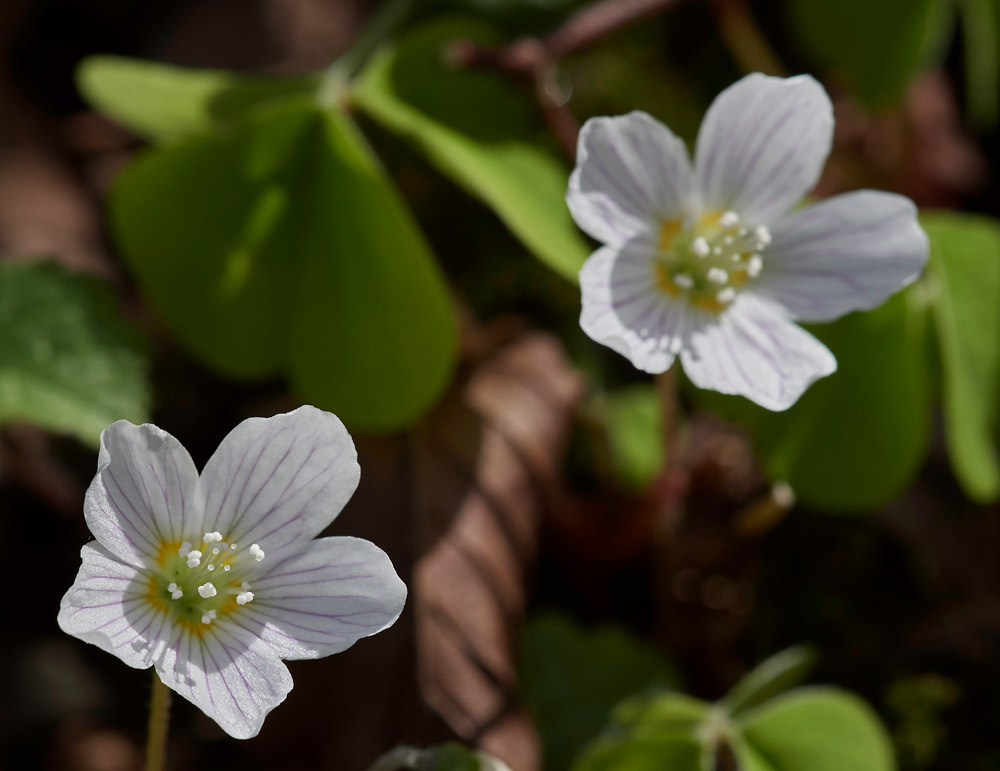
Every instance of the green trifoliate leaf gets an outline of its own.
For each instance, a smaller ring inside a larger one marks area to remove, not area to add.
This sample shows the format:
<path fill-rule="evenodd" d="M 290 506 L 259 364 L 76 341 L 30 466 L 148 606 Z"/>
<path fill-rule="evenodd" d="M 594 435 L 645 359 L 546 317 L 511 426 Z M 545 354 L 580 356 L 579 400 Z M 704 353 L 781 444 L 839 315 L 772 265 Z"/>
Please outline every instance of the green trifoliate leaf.
<path fill-rule="evenodd" d="M 976 501 L 990 501 L 1000 495 L 1000 459 L 995 435 L 1000 421 L 1000 223 L 984 217 L 945 213 L 925 213 L 921 220 L 931 241 L 931 258 L 929 270 L 930 291 L 941 354 L 946 435 L 951 459 L 956 474 L 967 494 Z"/>
<path fill-rule="evenodd" d="M 573 764 L 572 771 L 705 771 L 701 761 L 703 750 L 701 745 L 695 738 L 668 738 L 630 737 L 621 739 L 602 739 L 590 746 Z"/>
<path fill-rule="evenodd" d="M 319 74 L 288 76 L 253 76 L 224 71 L 191 69 L 117 56 L 99 55 L 83 59 L 76 72 L 79 91 L 92 106 L 138 134 L 156 141 L 173 140 L 192 135 L 207 133 L 217 128 L 232 125 L 253 108 L 268 101 L 316 95 L 324 82 Z"/>
<path fill-rule="evenodd" d="M 607 419 L 606 427 L 611 459 L 618 478 L 629 488 L 640 491 L 648 487 L 663 469 L 665 462 L 664 431 L 662 416 L 661 396 L 653 384 L 637 384 L 609 392 L 605 398 Z"/>
<path fill-rule="evenodd" d="M 147 419 L 150 399 L 147 378 L 148 362 L 138 334 L 119 317 L 111 290 L 96 278 L 70 273 L 50 262 L 9 263 L 0 263 L 0 424 L 16 421 L 30 422 L 53 431 L 68 433 L 93 446 L 98 445 L 100 433 L 107 425 L 121 418 L 141 422 Z"/>
<path fill-rule="evenodd" d="M 896 767 L 890 740 L 877 716 L 865 702 L 849 693 L 833 688 L 806 688 L 791 692 L 743 715 L 736 723 L 740 733 L 733 745 L 733 750 L 745 771 L 893 771 Z"/>
<path fill-rule="evenodd" d="M 111 200 L 112 226 L 127 262 L 143 292 L 182 343 L 204 363 L 231 377 L 251 380 L 285 374 L 302 398 L 334 412 L 351 425 L 374 430 L 392 430 L 418 419 L 449 381 L 455 355 L 455 320 L 443 279 L 412 217 L 380 169 L 361 135 L 346 116 L 305 104 L 258 112 L 225 135 L 192 139 L 140 155 L 121 176 Z"/>
<path fill-rule="evenodd" d="M 449 60 L 448 45 L 462 39 L 494 44 L 497 37 L 479 22 L 439 19 L 411 32 L 374 56 L 352 95 L 358 105 L 391 130 L 412 138 L 439 169 L 473 194 L 485 201 L 540 260 L 573 281 L 591 249 L 574 226 L 564 201 L 569 171 L 544 145 L 532 105 L 513 83 L 495 72 L 459 68 Z"/>

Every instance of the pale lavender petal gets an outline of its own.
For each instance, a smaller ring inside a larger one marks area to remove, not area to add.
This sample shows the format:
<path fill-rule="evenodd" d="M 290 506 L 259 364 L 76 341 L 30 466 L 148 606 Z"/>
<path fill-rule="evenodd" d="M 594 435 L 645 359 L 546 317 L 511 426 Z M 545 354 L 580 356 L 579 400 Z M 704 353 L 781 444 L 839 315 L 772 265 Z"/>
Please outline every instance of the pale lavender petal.
<path fill-rule="evenodd" d="M 98 543 L 84 545 L 81 551 L 82 564 L 74 583 L 62 599 L 57 621 L 62 630 L 115 655 L 131 667 L 147 668 L 162 654 L 170 632 L 167 616 L 163 609 L 149 602 L 149 578 L 132 566 L 122 562 Z"/>
<path fill-rule="evenodd" d="M 578 225 L 595 238 L 609 245 L 617 245 L 641 232 L 658 229 L 662 222 L 680 218 L 689 212 L 693 185 L 689 159 L 684 143 L 665 126 L 646 113 L 635 111 L 623 116 L 593 118 L 587 121 L 581 131 L 578 144 L 577 165 L 570 178 L 567 202 Z"/>
<path fill-rule="evenodd" d="M 157 674 L 166 685 L 191 702 L 219 724 L 224 731 L 235 738 L 244 739 L 256 736 L 268 712 L 283 701 L 292 688 L 292 680 L 287 668 L 264 643 L 234 624 L 226 617 L 195 632 L 181 629 L 174 643 L 156 665 Z"/>
<path fill-rule="evenodd" d="M 360 471 L 353 442 L 342 422 L 335 416 L 308 405 L 290 412 L 265 419 L 253 418 L 243 421 L 225 438 L 204 469 L 202 483 L 206 498 L 205 527 L 244 548 L 258 542 L 270 561 L 280 561 L 285 549 L 317 534 L 337 516 L 357 487 Z"/>
<path fill-rule="evenodd" d="M 178 543 L 201 528 L 202 510 L 197 471 L 187 451 L 174 437 L 151 424 L 135 425 L 122 419 L 102 431 L 97 473 L 86 493 L 84 512 L 89 529 L 104 546 L 117 557 L 136 566 L 148 565 L 154 562 L 164 544 Z"/>
<path fill-rule="evenodd" d="M 745 77 L 720 93 L 708 110 L 698 136 L 695 167 L 702 208 L 708 211 L 734 211 L 750 224 L 769 224 L 806 195 L 816 183 L 831 148 L 833 125 L 832 105 L 822 86 L 808 75 L 784 79 L 755 73 Z"/>
<path fill-rule="evenodd" d="M 283 659 L 318 658 L 345 650 L 361 638 L 375 634 L 392 625 L 399 616 L 405 603 L 407 591 L 384 551 L 368 541 L 349 537 L 335 537 L 314 540 L 299 554 L 288 559 L 251 585 L 256 598 L 233 615 L 233 621 L 268 642 Z"/>
<path fill-rule="evenodd" d="M 768 300 L 743 291 L 729 309 L 709 323 L 708 319 L 691 333 L 689 345 L 681 354 L 684 371 L 696 386 L 725 393 L 741 395 L 770 410 L 784 410 L 793 405 L 812 382 L 836 371 L 836 360 L 824 345 L 788 319 L 781 308 Z"/>
<path fill-rule="evenodd" d="M 603 247 L 593 254 L 581 269 L 580 278 L 582 297 L 581 328 L 594 340 L 610 347 L 628 358 L 637 368 L 650 373 L 663 372 L 671 366 L 686 337 L 691 314 L 685 301 L 671 297 L 657 286 L 656 250 L 647 237 L 637 237 L 619 248 Z"/>
<path fill-rule="evenodd" d="M 774 239 L 765 253 L 765 269 L 753 288 L 784 306 L 793 317 L 805 321 L 830 321 L 855 310 L 870 310 L 880 305 L 892 294 L 915 280 L 924 268 L 928 257 L 928 240 L 917 220 L 917 209 L 910 199 L 894 194 L 872 191 L 859 191 L 834 197 L 793 213 L 770 228 Z"/>

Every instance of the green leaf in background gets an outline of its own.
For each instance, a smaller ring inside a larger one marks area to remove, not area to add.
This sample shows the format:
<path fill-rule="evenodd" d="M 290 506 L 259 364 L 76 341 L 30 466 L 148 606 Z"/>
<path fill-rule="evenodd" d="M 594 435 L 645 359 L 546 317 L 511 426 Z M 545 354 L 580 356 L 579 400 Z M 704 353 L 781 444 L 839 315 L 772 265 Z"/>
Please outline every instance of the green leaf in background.
<path fill-rule="evenodd" d="M 846 692 L 831 688 L 807 688 L 793 691 L 746 714 L 736 722 L 743 738 L 732 747 L 745 768 L 758 771 L 894 771 L 896 767 L 890 740 L 876 715 L 864 701 Z"/>
<path fill-rule="evenodd" d="M 743 678 L 720 702 L 730 715 L 737 716 L 802 683 L 815 666 L 817 657 L 816 651 L 809 646 L 799 645 L 787 649 L 762 662 Z"/>
<path fill-rule="evenodd" d="M 791 31 L 817 63 L 844 79 L 860 102 L 871 108 L 888 106 L 900 100 L 910 79 L 944 50 L 952 25 L 952 0 L 789 0 Z"/>
<path fill-rule="evenodd" d="M 931 383 L 925 337 L 926 313 L 919 292 L 907 289 L 874 311 L 849 315 L 831 324 L 811 326 L 809 330 L 828 346 L 838 360 L 838 372 L 813 384 L 796 404 L 786 412 L 770 412 L 747 401 L 701 391 L 695 393 L 695 399 L 749 428 L 771 478 L 787 480 L 803 503 L 831 511 L 862 511 L 887 503 L 906 489 L 918 472 L 929 447 Z"/>
<path fill-rule="evenodd" d="M 967 494 L 975 500 L 983 502 L 995 499 L 1000 493 L 1000 458 L 997 447 L 996 430 L 1000 421 L 1000 222 L 982 217 L 949 213 L 926 213 L 920 219 L 931 241 L 930 278 L 932 282 L 931 293 L 941 352 L 945 422 L 950 457 L 957 476 Z"/>
<path fill-rule="evenodd" d="M 288 76 L 250 76 L 224 71 L 189 69 L 119 56 L 97 55 L 83 59 L 76 72 L 78 89 L 89 104 L 136 133 L 152 140 L 163 141 L 209 132 L 221 125 L 230 125 L 253 107 L 274 99 L 315 95 L 323 82 L 319 74 Z"/>
<path fill-rule="evenodd" d="M 511 771 L 506 765 L 497 759 L 485 753 L 476 751 L 456 743 L 451 742 L 433 747 L 433 771 Z"/>
<path fill-rule="evenodd" d="M 123 253 L 144 294 L 180 340 L 201 360 L 227 376 L 250 379 L 286 374 L 302 398 L 337 413 L 346 422 L 363 429 L 391 430 L 416 420 L 438 396 L 449 380 L 455 357 L 455 320 L 444 281 L 413 219 L 377 165 L 365 141 L 346 117 L 305 104 L 255 113 L 229 135 L 196 138 L 139 155 L 121 176 L 111 198 L 112 226 Z"/>
<path fill-rule="evenodd" d="M 464 38 L 483 43 L 497 42 L 489 28 L 473 21 L 437 20 L 415 30 L 375 55 L 360 79 L 353 96 L 358 105 L 391 130 L 414 139 L 439 169 L 473 194 L 483 199 L 540 260 L 573 281 L 591 250 L 574 225 L 564 201 L 569 171 L 543 144 L 531 104 L 513 83 L 495 72 L 459 69 L 446 61 L 447 44 Z"/>
<path fill-rule="evenodd" d="M 703 771 L 701 745 L 695 738 L 645 738 L 603 739 L 590 746 L 573 764 L 572 771 Z"/>
<path fill-rule="evenodd" d="M 94 447 L 98 444 L 101 430 L 120 418 L 140 422 L 147 420 L 150 396 L 147 378 L 148 362 L 137 332 L 120 319 L 111 290 L 96 278 L 70 273 L 51 262 L 4 262 L 0 264 L 0 424 L 24 420 L 53 431 L 67 433 Z"/>
<path fill-rule="evenodd" d="M 993 128 L 1000 116 L 1000 2 L 996 0 L 960 0 L 958 7 L 962 22 L 965 63 L 964 75 L 967 107 L 972 120 L 984 128 Z"/>
<path fill-rule="evenodd" d="M 648 487 L 664 468 L 665 456 L 661 398 L 655 386 L 648 383 L 642 383 L 611 391 L 605 397 L 607 412 L 606 428 L 611 457 L 618 478 L 629 488 L 640 491 Z"/>
<path fill-rule="evenodd" d="M 558 615 L 545 614 L 537 616 L 528 624 L 523 636 L 520 671 L 520 685 L 523 698 L 534 716 L 541 734 L 547 771 L 565 771 L 579 749 L 607 723 L 613 707 L 624 698 L 645 688 L 669 686 L 675 679 L 674 668 L 661 653 L 619 629 L 607 627 L 589 631 Z"/>
<path fill-rule="evenodd" d="M 615 725 L 629 729 L 629 736 L 653 738 L 660 737 L 689 737 L 694 736 L 698 728 L 709 716 L 713 705 L 678 692 L 662 692 L 649 695 L 642 695 L 628 699 L 614 708 L 613 717 Z"/>

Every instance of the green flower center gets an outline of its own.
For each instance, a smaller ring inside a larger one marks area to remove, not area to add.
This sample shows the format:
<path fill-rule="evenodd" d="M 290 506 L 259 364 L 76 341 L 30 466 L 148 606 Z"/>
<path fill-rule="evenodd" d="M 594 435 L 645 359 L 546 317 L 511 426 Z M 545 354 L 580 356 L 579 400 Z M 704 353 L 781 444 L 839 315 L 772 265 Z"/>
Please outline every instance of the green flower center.
<path fill-rule="evenodd" d="M 264 553 L 257 543 L 241 550 L 237 545 L 226 541 L 220 533 L 209 532 L 196 544 L 189 542 L 165 544 L 161 549 L 157 568 L 151 575 L 149 598 L 158 606 L 170 613 L 182 624 L 196 631 L 203 629 L 216 619 L 252 602 L 255 595 L 246 579 L 252 566 L 264 559 Z"/>
<path fill-rule="evenodd" d="M 683 297 L 694 306 L 719 313 L 731 304 L 743 286 L 762 272 L 764 265 L 761 253 L 771 241 L 771 234 L 764 225 L 751 228 L 740 225 L 738 214 L 729 211 L 706 214 L 696 220 L 673 220 L 662 223 L 660 231 L 660 252 L 657 263 L 657 284 L 662 291 L 674 297 Z"/>

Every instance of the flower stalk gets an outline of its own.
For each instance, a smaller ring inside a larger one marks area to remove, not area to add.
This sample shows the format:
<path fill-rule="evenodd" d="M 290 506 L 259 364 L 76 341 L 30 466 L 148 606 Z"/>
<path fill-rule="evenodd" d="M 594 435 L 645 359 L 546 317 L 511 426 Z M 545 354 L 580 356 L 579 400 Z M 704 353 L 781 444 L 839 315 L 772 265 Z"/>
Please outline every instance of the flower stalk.
<path fill-rule="evenodd" d="M 154 671 L 152 675 L 152 687 L 147 735 L 145 771 L 164 771 L 166 759 L 166 750 L 169 727 L 169 711 L 171 698 L 169 689 Z"/>

